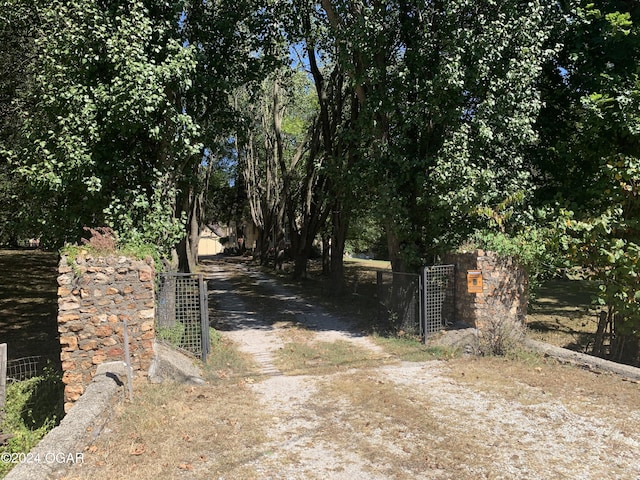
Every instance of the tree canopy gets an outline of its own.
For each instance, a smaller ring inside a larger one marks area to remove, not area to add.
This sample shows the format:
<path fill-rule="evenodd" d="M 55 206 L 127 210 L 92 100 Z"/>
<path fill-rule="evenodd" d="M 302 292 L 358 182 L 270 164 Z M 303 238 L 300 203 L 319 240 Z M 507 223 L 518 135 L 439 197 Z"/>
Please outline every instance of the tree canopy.
<path fill-rule="evenodd" d="M 484 0 L 422 1 L 408 0 L 176 1 L 144 0 L 0 0 L 0 138 L 1 242 L 36 236 L 51 246 L 77 240 L 86 226 L 111 225 L 124 242 L 155 244 L 167 256 L 174 252 L 182 270 L 194 269 L 201 226 L 226 217 L 253 221 L 260 232 L 258 247 L 263 262 L 282 239 L 295 261 L 294 275 L 301 278 L 318 237 L 325 244 L 325 269 L 338 293 L 343 286 L 342 261 L 346 242 L 355 231 L 384 232 L 394 270 L 413 270 L 469 240 L 488 243 L 495 235 L 514 245 L 553 230 L 570 264 L 586 267 L 603 284 L 601 299 L 610 309 L 607 321 L 629 338 L 638 338 L 638 224 L 640 6 L 626 0 L 531 2 Z"/>

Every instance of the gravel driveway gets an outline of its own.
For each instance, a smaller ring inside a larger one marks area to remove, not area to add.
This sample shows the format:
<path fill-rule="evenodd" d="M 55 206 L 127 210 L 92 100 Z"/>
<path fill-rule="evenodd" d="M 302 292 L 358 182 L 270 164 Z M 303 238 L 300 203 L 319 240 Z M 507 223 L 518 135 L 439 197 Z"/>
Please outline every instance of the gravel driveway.
<path fill-rule="evenodd" d="M 310 341 L 349 342 L 383 357 L 384 350 L 346 321 L 310 304 L 265 275 L 242 264 L 214 263 L 205 267 L 210 290 L 217 301 L 216 310 L 221 329 L 241 350 L 253 356 L 263 375 L 250 386 L 273 421 L 268 431 L 267 453 L 255 459 L 250 466 L 259 479 L 478 479 L 640 479 L 640 388 L 635 409 L 617 406 L 585 389 L 560 386 L 548 392 L 535 383 L 510 379 L 499 385 L 479 385 L 464 377 L 464 361 L 473 362 L 472 358 L 456 360 L 455 366 L 445 361 L 382 363 L 378 366 L 320 375 L 283 375 L 276 366 L 275 355 L 286 343 L 286 330 L 293 322 L 312 332 Z M 239 478 L 230 471 L 219 478 Z M 237 278 L 243 278 L 243 289 L 238 288 Z M 572 377 L 571 370 L 562 373 Z"/>

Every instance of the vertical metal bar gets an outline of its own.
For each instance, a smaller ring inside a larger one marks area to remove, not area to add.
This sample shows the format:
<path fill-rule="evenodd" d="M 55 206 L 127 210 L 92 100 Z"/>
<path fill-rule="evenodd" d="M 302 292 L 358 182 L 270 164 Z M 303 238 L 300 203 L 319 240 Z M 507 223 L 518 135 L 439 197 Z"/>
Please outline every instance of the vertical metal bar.
<path fill-rule="evenodd" d="M 456 303 L 456 294 L 457 296 L 456 288 L 457 274 L 455 265 L 451 265 L 451 293 L 452 291 L 451 300 L 451 313 L 453 316 L 453 322 L 456 323 L 458 322 L 458 314 L 457 310 L 458 305 Z"/>
<path fill-rule="evenodd" d="M 425 343 L 427 339 L 426 334 L 426 329 L 424 324 L 425 320 L 424 311 L 424 282 L 423 278 L 424 272 L 424 266 L 418 278 L 418 286 L 419 318 L 419 332 Z"/>
<path fill-rule="evenodd" d="M 386 313 L 383 319 L 383 312 L 382 307 L 386 302 L 386 298 L 383 297 L 383 271 L 376 271 L 376 285 L 377 307 L 377 320 L 379 324 L 381 324 L 386 321 Z"/>
<path fill-rule="evenodd" d="M 123 332 L 124 350 L 126 367 L 127 375 L 127 380 L 129 396 L 129 400 L 132 401 L 133 399 L 132 375 L 132 371 L 129 347 L 128 328 L 126 318 L 123 322 Z"/>
<path fill-rule="evenodd" d="M 208 339 L 208 308 L 206 294 L 206 287 L 202 274 L 198 274 L 198 287 L 200 300 L 199 303 L 201 331 L 201 349 L 202 361 L 206 362 L 208 351 L 208 342 L 205 340 Z"/>
<path fill-rule="evenodd" d="M 211 351 L 210 336 L 210 322 L 209 318 L 208 297 L 208 284 L 205 279 L 203 282 L 203 288 L 204 292 L 203 297 L 205 302 L 204 305 L 204 313 L 205 321 L 203 326 L 204 330 L 203 342 L 207 357 Z M 204 360 L 206 362 L 206 356 Z"/>
<path fill-rule="evenodd" d="M 3 342 L 0 346 L 0 423 L 4 417 L 4 411 L 6 391 L 7 363 L 7 344 Z"/>

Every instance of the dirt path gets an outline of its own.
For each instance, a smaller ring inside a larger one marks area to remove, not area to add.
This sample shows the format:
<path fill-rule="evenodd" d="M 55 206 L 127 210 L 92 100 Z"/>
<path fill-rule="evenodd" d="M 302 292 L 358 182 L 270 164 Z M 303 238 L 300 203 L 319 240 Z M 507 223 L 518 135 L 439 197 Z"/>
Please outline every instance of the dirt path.
<path fill-rule="evenodd" d="M 456 375 L 465 375 L 465 365 L 436 361 L 418 363 L 398 362 L 361 369 L 351 369 L 328 375 L 283 375 L 274 362 L 276 352 L 283 347 L 287 330 L 294 323 L 313 333 L 307 342 L 344 340 L 377 355 L 385 355 L 383 350 L 345 321 L 309 304 L 264 275 L 241 264 L 218 263 L 207 267 L 210 288 L 217 300 L 218 328 L 243 351 L 252 355 L 260 367 L 261 379 L 250 386 L 270 418 L 265 453 L 242 467 L 242 472 L 251 471 L 260 479 L 422 479 L 499 478 L 640 479 L 640 388 L 636 406 L 608 404 L 608 408 L 590 408 L 591 404 L 608 403 L 608 399 L 593 398 L 588 391 L 576 395 L 551 381 L 548 392 L 533 381 L 517 382 L 506 378 L 503 384 L 495 385 L 488 381 L 458 380 Z M 243 478 L 239 470 L 223 473 L 219 478 Z"/>
<path fill-rule="evenodd" d="M 255 462 L 253 466 L 260 478 L 285 478 L 386 479 L 385 475 L 373 475 L 365 469 L 367 462 L 354 453 L 337 451 L 331 444 L 312 442 L 314 432 L 318 431 L 328 419 L 314 413 L 308 406 L 310 399 L 317 393 L 319 384 L 330 380 L 330 376 L 284 376 L 273 364 L 273 354 L 284 345 L 280 335 L 294 323 L 314 333 L 314 341 L 327 342 L 346 341 L 377 354 L 383 355 L 384 351 L 366 337 L 354 331 L 354 326 L 305 301 L 260 272 L 253 271 L 241 264 L 220 264 L 207 267 L 206 273 L 210 293 L 218 297 L 216 311 L 219 318 L 218 328 L 244 352 L 251 354 L 260 368 L 260 375 L 267 375 L 264 380 L 251 386 L 275 420 L 274 429 L 269 432 L 270 441 L 268 447 L 274 453 Z M 239 273 L 250 281 L 250 288 L 244 290 L 231 280 Z M 299 456 L 300 460 L 286 467 L 281 461 L 283 456 L 289 458 L 293 455 Z"/>
<path fill-rule="evenodd" d="M 251 270 L 243 264 L 220 264 L 207 267 L 204 277 L 208 280 L 210 293 L 217 299 L 215 309 L 218 320 L 216 327 L 237 344 L 239 349 L 254 356 L 260 366 L 262 374 L 277 374 L 281 373 L 273 366 L 272 357 L 273 353 L 284 345 L 278 334 L 295 324 L 315 333 L 315 341 L 333 342 L 340 340 L 351 342 L 360 347 L 381 354 L 385 352 L 362 334 L 354 332 L 354 326 L 309 303 L 288 291 L 275 280 L 255 270 Z M 233 281 L 240 274 L 247 283 L 242 284 Z"/>

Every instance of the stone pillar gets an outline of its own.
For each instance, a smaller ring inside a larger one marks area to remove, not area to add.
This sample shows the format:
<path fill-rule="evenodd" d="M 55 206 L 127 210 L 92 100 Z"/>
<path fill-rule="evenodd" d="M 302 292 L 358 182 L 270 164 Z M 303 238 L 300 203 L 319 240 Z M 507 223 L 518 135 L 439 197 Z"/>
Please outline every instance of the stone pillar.
<path fill-rule="evenodd" d="M 511 258 L 498 256 L 496 253 L 476 250 L 468 253 L 448 254 L 444 257 L 444 263 L 451 264 L 456 264 L 456 319 L 481 330 L 487 326 L 493 324 L 496 320 L 509 321 L 524 325 L 528 306 L 528 277 L 526 271 Z M 480 271 L 482 276 L 482 291 L 477 293 L 468 292 L 467 277 L 468 271 Z"/>
<path fill-rule="evenodd" d="M 58 290 L 58 330 L 60 334 L 62 368 L 63 372 L 65 411 L 69 409 L 82 394 L 91 381 L 99 364 L 110 361 L 124 361 L 123 324 L 127 321 L 132 370 L 137 375 L 147 375 L 153 356 L 155 300 L 153 259 L 149 257 L 144 260 L 137 260 L 122 256 L 99 257 L 83 252 L 73 260 L 63 255 L 59 263 Z"/>

